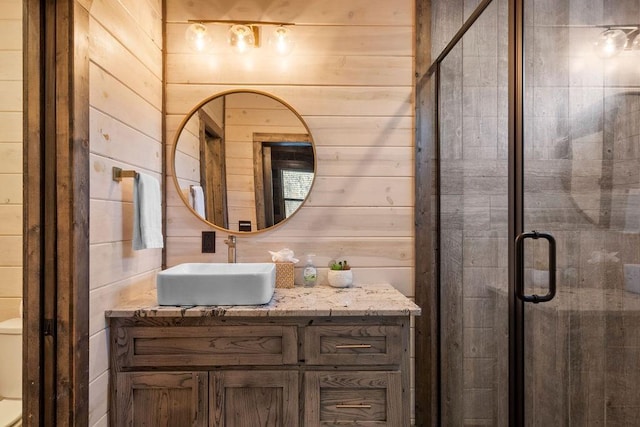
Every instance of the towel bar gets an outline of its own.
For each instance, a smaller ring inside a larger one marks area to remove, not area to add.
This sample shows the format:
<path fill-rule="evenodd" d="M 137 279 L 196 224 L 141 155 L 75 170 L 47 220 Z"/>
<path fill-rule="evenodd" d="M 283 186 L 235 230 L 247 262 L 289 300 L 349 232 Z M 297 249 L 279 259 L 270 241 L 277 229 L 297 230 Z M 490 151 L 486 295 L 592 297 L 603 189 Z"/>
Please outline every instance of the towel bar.
<path fill-rule="evenodd" d="M 119 182 L 124 178 L 134 178 L 138 175 L 136 171 L 134 170 L 124 170 L 118 167 L 113 166 L 112 171 L 112 177 L 113 181 Z"/>

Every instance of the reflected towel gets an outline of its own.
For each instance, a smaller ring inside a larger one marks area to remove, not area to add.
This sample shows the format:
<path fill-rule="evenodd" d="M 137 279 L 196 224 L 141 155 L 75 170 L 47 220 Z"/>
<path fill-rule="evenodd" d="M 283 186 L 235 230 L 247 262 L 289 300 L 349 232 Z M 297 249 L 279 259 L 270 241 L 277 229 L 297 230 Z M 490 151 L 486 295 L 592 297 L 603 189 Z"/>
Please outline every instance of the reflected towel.
<path fill-rule="evenodd" d="M 162 212 L 160 184 L 154 177 L 144 174 L 138 173 L 134 179 L 133 200 L 134 215 L 133 228 L 133 250 L 156 248 L 163 248 L 162 221 Z"/>
<path fill-rule="evenodd" d="M 192 185 L 190 194 L 191 196 L 191 206 L 201 217 L 205 218 L 205 211 L 204 194 L 202 186 Z"/>

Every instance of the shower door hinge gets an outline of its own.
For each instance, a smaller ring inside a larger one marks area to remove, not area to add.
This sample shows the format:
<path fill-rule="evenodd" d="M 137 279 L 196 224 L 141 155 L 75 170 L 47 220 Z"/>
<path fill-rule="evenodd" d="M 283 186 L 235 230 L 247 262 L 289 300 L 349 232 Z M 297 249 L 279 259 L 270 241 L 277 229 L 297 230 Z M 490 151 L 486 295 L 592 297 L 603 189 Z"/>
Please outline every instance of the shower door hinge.
<path fill-rule="evenodd" d="M 43 332 L 44 336 L 55 336 L 55 324 L 54 320 L 50 319 L 44 319 Z"/>

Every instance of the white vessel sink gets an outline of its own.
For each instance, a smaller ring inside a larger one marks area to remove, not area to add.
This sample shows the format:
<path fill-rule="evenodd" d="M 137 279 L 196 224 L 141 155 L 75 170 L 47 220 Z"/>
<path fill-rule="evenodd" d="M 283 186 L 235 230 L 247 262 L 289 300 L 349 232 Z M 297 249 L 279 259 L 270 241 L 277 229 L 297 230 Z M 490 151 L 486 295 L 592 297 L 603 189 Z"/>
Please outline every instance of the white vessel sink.
<path fill-rule="evenodd" d="M 159 305 L 255 305 L 264 304 L 270 301 L 275 289 L 275 263 L 184 263 L 159 272 L 157 278 L 157 296 Z"/>

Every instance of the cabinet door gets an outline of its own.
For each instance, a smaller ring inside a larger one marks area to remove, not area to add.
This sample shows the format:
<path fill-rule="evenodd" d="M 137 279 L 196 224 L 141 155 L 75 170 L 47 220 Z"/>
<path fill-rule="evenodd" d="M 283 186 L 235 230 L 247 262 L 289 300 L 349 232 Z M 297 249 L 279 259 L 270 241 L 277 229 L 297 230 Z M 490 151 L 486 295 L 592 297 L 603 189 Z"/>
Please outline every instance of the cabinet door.
<path fill-rule="evenodd" d="M 294 427 L 299 425 L 298 402 L 298 371 L 222 371 L 210 373 L 210 426 L 239 427 Z"/>
<path fill-rule="evenodd" d="M 117 426 L 152 426 L 156 427 L 195 426 L 207 426 L 208 412 L 207 386 L 208 376 L 207 372 L 125 372 L 117 374 L 117 385 L 116 396 L 117 402 L 115 418 Z"/>
<path fill-rule="evenodd" d="M 328 372 L 305 372 L 305 427 L 314 427 L 340 425 L 363 426 L 385 426 L 394 427 L 408 425 L 403 419 L 401 375 L 398 371 L 383 372 L 369 371 L 360 371 L 356 372 L 342 371 Z"/>

